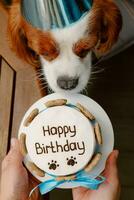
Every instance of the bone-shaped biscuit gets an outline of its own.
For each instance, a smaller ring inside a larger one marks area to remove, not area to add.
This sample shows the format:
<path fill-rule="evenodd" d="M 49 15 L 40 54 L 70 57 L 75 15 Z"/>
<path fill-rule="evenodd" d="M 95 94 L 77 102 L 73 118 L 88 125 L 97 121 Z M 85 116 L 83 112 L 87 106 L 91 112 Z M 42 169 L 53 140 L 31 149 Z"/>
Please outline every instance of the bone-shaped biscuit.
<path fill-rule="evenodd" d="M 89 119 L 92 120 L 96 119 L 95 118 L 86 108 L 79 103 L 76 104 L 77 107 L 80 111 L 82 113 Z"/>
<path fill-rule="evenodd" d="M 62 181 L 67 180 L 65 181 L 73 180 L 77 177 L 74 175 L 70 175 L 72 176 L 61 176 L 54 178 L 58 181 Z"/>
<path fill-rule="evenodd" d="M 101 158 L 102 154 L 101 153 L 97 153 L 92 159 L 90 163 L 89 161 L 89 163 L 85 168 L 84 170 L 87 172 L 89 172 L 97 165 Z"/>
<path fill-rule="evenodd" d="M 23 156 L 27 155 L 28 151 L 27 152 L 26 141 L 26 134 L 25 133 L 21 133 L 19 140 L 20 140 L 20 145 L 21 151 Z"/>
<path fill-rule="evenodd" d="M 26 126 L 26 127 L 30 125 L 30 124 L 33 120 L 39 113 L 39 110 L 37 108 L 33 110 L 29 115 L 24 122 L 24 126 Z"/>
<path fill-rule="evenodd" d="M 32 162 L 29 162 L 29 160 L 26 164 L 26 165 L 29 170 L 29 171 L 34 172 L 37 176 L 44 177 L 45 176 L 45 172 L 38 167 Z"/>
<path fill-rule="evenodd" d="M 57 99 L 55 100 L 51 100 L 46 102 L 45 105 L 48 109 L 48 107 L 60 106 L 64 105 L 68 102 L 67 101 L 66 99 Z"/>
<path fill-rule="evenodd" d="M 98 123 L 96 123 L 94 129 L 95 134 L 96 138 L 97 141 L 99 145 L 102 145 L 103 143 L 102 135 L 100 127 Z"/>

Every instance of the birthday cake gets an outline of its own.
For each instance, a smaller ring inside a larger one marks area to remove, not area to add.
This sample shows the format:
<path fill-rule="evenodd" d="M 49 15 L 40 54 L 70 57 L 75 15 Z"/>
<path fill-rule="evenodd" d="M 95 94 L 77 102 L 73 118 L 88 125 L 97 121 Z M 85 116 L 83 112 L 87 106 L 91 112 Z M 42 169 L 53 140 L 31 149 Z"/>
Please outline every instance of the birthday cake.
<path fill-rule="evenodd" d="M 56 180 L 69 179 L 74 179 L 76 173 L 82 170 L 88 172 L 92 170 L 99 162 L 101 158 L 101 152 L 97 151 L 98 146 L 103 144 L 102 137 L 101 129 L 99 124 L 95 118 L 89 110 L 79 103 L 75 104 L 68 103 L 66 99 L 54 99 L 56 100 L 51 100 L 44 103 L 44 107 L 40 110 L 35 107 L 23 121 L 23 132 L 20 132 L 19 137 L 21 145 L 21 149 L 24 156 L 29 156 L 30 160 L 25 163 L 28 169 L 34 174 L 41 177 L 45 176 L 46 173 L 52 175 L 56 176 Z"/>

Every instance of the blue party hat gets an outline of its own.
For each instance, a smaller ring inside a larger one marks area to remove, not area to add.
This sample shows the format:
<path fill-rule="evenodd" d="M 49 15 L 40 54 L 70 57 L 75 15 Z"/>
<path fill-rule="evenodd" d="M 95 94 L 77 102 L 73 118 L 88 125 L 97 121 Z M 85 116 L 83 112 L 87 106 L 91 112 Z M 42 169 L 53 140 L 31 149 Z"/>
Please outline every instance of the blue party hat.
<path fill-rule="evenodd" d="M 21 8 L 23 17 L 25 18 L 28 23 L 37 28 L 44 30 L 48 30 L 58 28 L 64 28 L 69 26 L 73 24 L 79 20 L 86 15 L 89 11 L 91 9 L 93 0 L 22 0 Z"/>

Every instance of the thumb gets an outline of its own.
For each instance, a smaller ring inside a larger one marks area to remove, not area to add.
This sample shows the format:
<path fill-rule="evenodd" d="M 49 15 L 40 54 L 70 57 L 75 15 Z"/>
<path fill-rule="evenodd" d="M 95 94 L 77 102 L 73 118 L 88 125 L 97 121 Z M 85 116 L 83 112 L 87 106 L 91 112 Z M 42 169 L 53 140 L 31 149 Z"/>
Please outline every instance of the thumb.
<path fill-rule="evenodd" d="M 106 165 L 104 172 L 104 176 L 105 176 L 108 182 L 114 182 L 117 178 L 118 180 L 118 174 L 117 161 L 119 153 L 119 152 L 118 150 L 114 150 L 109 156 L 107 160 Z"/>
<path fill-rule="evenodd" d="M 19 141 L 15 138 L 11 138 L 11 146 L 10 150 L 8 154 L 9 157 L 12 157 L 12 160 L 15 161 L 19 162 L 23 160 L 23 157 L 20 151 L 20 146 Z"/>

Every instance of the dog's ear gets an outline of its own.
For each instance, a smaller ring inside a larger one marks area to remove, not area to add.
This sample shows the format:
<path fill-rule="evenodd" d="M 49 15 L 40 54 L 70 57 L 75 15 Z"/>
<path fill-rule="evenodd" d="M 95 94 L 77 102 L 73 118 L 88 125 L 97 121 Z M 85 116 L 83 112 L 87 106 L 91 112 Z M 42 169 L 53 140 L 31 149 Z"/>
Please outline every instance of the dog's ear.
<path fill-rule="evenodd" d="M 38 60 L 37 56 L 34 51 L 30 48 L 28 47 L 28 43 L 24 28 L 23 23 L 23 19 L 21 15 L 20 4 L 19 0 L 14 0 L 12 5 L 11 6 L 8 15 L 9 13 L 8 20 L 8 33 L 10 45 L 12 49 L 13 50 L 14 50 L 19 57 L 24 60 L 31 64 L 36 66 L 38 62 Z"/>
<path fill-rule="evenodd" d="M 0 0 L 0 8 L 3 8 L 1 9 L 7 12 L 5 13 L 8 13 L 10 5 L 11 5 L 11 0 Z"/>
<path fill-rule="evenodd" d="M 95 48 L 95 52 L 102 55 L 108 52 L 117 40 L 122 26 L 122 19 L 120 11 L 116 4 L 112 1 L 114 0 L 94 0 L 93 7 L 91 12 L 90 23 L 90 30 L 89 35 L 95 37 L 96 37 L 96 41 L 97 43 Z"/>

